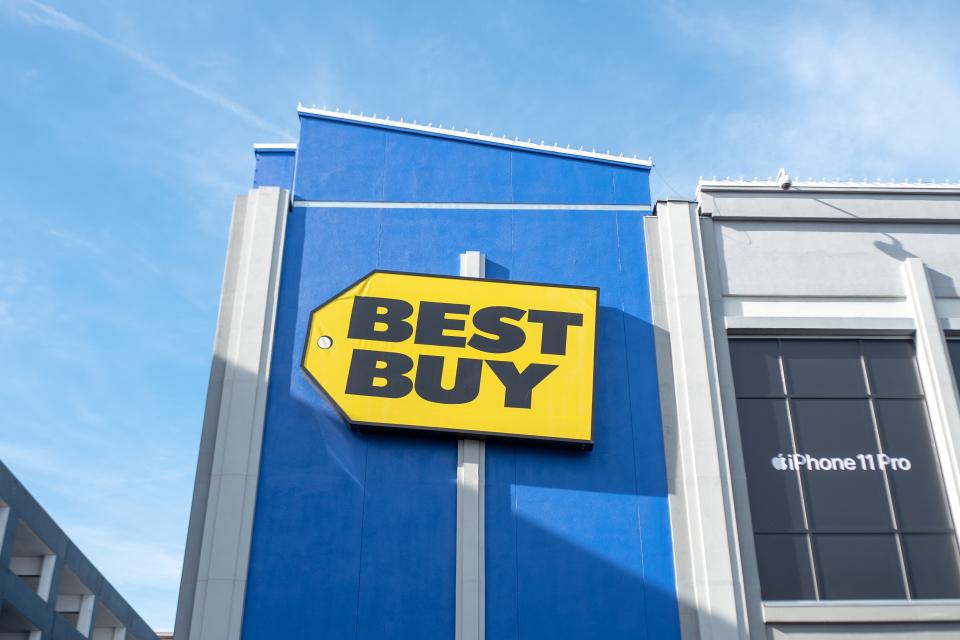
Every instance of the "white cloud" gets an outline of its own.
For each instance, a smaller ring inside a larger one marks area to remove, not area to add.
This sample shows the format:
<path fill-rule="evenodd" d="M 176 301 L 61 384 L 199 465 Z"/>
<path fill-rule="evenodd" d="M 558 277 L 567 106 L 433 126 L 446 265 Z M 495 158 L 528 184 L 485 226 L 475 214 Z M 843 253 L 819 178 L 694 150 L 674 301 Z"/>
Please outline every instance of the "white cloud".
<path fill-rule="evenodd" d="M 267 121 L 236 102 L 208 88 L 185 79 L 169 68 L 145 54 L 99 32 L 88 25 L 50 6 L 35 0 L 15 0 L 15 2 L 4 6 L 20 19 L 27 23 L 84 36 L 101 44 L 135 63 L 152 74 L 168 82 L 273 135 L 285 140 L 291 138 L 289 132 Z"/>
<path fill-rule="evenodd" d="M 942 172 L 926 177 L 958 179 L 960 175 L 944 175 L 943 171 L 954 171 L 956 150 L 960 144 L 960 129 L 954 116 L 960 109 L 960 68 L 955 41 L 937 27 L 932 16 L 916 15 L 908 22 L 867 6 L 858 9 L 847 5 L 842 13 L 829 6 L 772 17 L 769 23 L 735 19 L 721 15 L 679 14 L 678 21 L 685 30 L 711 42 L 721 57 L 733 57 L 736 81 L 718 103 L 734 103 L 731 110 L 718 109 L 698 128 L 705 156 L 709 155 L 716 170 L 736 171 L 760 168 L 772 173 L 783 164 L 801 176 L 915 179 L 927 172 Z"/>

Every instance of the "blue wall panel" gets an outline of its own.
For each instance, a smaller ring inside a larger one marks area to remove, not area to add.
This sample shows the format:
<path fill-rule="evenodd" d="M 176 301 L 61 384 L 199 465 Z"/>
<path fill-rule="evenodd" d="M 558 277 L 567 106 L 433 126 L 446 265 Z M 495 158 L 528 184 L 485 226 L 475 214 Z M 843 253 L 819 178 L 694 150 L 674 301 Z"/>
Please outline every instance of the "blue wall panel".
<path fill-rule="evenodd" d="M 288 190 L 292 188 L 295 162 L 295 150 L 255 149 L 255 167 L 253 187 L 279 187 Z"/>
<path fill-rule="evenodd" d="M 385 149 L 385 181 L 383 199 L 387 201 L 461 202 L 511 203 L 511 153 L 503 148 L 411 134 L 389 135 Z"/>
<path fill-rule="evenodd" d="M 515 217 L 512 279 L 599 285 L 601 297 L 595 414 L 594 451 L 584 453 L 493 444 L 487 448 L 487 626 L 495 638 L 582 637 L 631 637 L 670 638 L 678 635 L 674 580 L 652 336 L 646 299 L 646 270 L 640 214 L 625 212 L 553 212 L 519 212 Z"/>
<path fill-rule="evenodd" d="M 384 167 L 384 156 L 387 134 L 383 129 L 338 123 L 314 118 L 301 118 L 301 125 L 297 163 L 298 174 L 294 191 L 295 199 L 338 201 L 383 201 Z"/>
<path fill-rule="evenodd" d="M 398 202 L 469 202 L 541 204 L 649 204 L 648 169 L 600 161 L 581 159 L 435 135 L 339 121 L 302 115 L 294 198 L 300 200 Z"/>
<path fill-rule="evenodd" d="M 594 449 L 588 452 L 538 446 L 488 443 L 486 475 L 486 625 L 488 638 L 675 638 L 679 635 L 641 214 L 635 212 L 331 208 L 295 207 L 288 222 L 244 620 L 245 640 L 290 637 L 441 639 L 453 637 L 455 609 L 456 449 L 455 440 L 352 432 L 299 370 L 310 310 L 373 268 L 455 275 L 460 251 L 484 251 L 488 278 L 600 286 Z M 596 204 L 615 200 L 648 204 L 647 171 L 304 117 L 297 161 L 295 193 L 313 200 L 547 201 Z"/>

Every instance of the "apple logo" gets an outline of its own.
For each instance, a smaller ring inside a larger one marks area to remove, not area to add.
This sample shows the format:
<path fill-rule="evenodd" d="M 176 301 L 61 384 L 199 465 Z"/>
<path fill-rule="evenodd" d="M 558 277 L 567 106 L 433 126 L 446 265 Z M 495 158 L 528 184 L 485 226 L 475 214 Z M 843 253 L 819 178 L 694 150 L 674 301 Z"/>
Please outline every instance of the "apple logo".
<path fill-rule="evenodd" d="M 786 460 L 782 453 L 777 455 L 771 458 L 771 463 L 774 469 L 780 471 L 784 471 L 787 469 L 787 465 Z"/>

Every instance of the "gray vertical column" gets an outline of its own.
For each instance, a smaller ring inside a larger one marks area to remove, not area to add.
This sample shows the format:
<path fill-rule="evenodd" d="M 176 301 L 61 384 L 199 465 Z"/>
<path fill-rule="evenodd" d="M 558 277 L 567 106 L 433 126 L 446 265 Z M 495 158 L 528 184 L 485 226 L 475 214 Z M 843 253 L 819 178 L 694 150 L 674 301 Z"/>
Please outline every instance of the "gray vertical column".
<path fill-rule="evenodd" d="M 485 442 L 473 439 L 461 439 L 458 444 L 457 495 L 456 615 L 456 640 L 482 640 L 485 634 L 484 625 L 485 592 L 484 577 L 484 474 Z M 480 278 L 485 277 L 485 256 L 476 250 L 460 254 L 460 276 Z"/>
<path fill-rule="evenodd" d="M 176 637 L 185 640 L 237 640 L 240 635 L 260 457 L 285 224 L 289 206 L 287 191 L 273 187 L 254 189 L 235 202 L 208 393 L 175 630 Z"/>
<path fill-rule="evenodd" d="M 960 406 L 948 349 L 936 309 L 934 296 L 923 261 L 917 257 L 906 258 L 902 266 L 903 285 L 915 320 L 917 360 L 921 380 L 926 398 L 951 508 L 955 522 L 960 516 Z"/>
<path fill-rule="evenodd" d="M 699 222 L 695 204 L 684 201 L 670 201 L 656 205 L 658 236 L 649 248 L 660 253 L 659 260 L 651 254 L 651 273 L 661 279 L 652 286 L 655 322 L 667 332 L 668 340 L 658 340 L 658 370 L 671 376 L 663 393 L 666 445 L 675 449 L 668 454 L 677 497 L 671 500 L 671 516 L 676 554 L 684 560 L 677 562 L 677 593 L 688 609 L 700 640 L 723 640 L 749 637 L 738 548 L 727 456 L 725 425 L 721 408 L 713 329 Z"/>

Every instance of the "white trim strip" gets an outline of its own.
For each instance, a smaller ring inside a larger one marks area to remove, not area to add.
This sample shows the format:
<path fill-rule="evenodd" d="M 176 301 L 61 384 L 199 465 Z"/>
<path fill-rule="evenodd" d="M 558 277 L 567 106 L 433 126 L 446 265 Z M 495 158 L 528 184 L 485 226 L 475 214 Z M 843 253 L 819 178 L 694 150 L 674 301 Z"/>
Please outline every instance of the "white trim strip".
<path fill-rule="evenodd" d="M 960 600 L 917 600 L 909 601 L 885 600 L 875 601 L 778 601 L 763 604 L 764 621 L 768 623 L 842 624 L 857 623 L 871 623 L 875 624 L 901 622 L 913 623 L 926 622 L 943 622 L 960 620 Z"/>
<path fill-rule="evenodd" d="M 599 204 L 539 204 L 517 203 L 462 203 L 440 202 L 380 202 L 358 201 L 315 201 L 299 200 L 292 203 L 292 207 L 319 208 L 394 209 L 443 209 L 466 210 L 572 210 L 595 211 L 635 211 L 648 212 L 652 210 L 651 205 Z"/>
<path fill-rule="evenodd" d="M 516 138 L 512 140 L 504 136 L 500 137 L 471 132 L 419 124 L 408 122 L 359 115 L 315 108 L 307 108 L 300 105 L 297 113 L 318 117 L 353 122 L 426 133 L 433 135 L 446 136 L 497 145 L 562 155 L 596 160 L 639 167 L 648 168 L 653 166 L 652 160 L 598 152 L 567 148 L 553 145 L 539 144 L 528 141 L 524 142 Z"/>
<path fill-rule="evenodd" d="M 257 143 L 253 145 L 254 150 L 267 151 L 294 151 L 298 148 L 296 143 Z"/>

